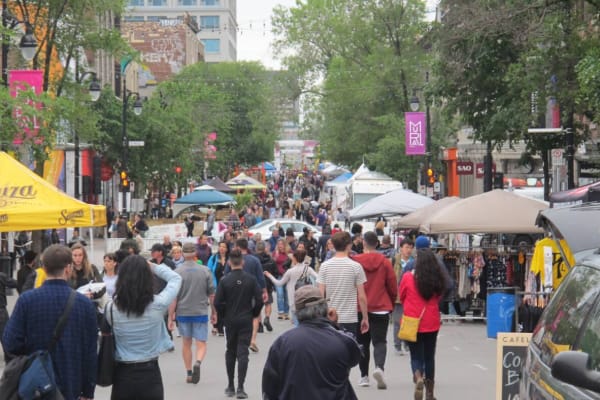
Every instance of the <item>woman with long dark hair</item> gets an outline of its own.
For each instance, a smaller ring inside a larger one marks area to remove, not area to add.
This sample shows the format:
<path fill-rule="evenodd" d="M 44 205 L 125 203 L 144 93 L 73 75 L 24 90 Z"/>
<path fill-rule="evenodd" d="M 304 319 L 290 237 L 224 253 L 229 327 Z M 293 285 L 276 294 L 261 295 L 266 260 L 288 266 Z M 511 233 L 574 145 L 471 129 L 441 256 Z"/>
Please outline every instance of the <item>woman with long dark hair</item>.
<path fill-rule="evenodd" d="M 421 317 L 416 342 L 408 342 L 411 358 L 411 366 L 415 383 L 414 400 L 422 400 L 425 386 L 427 400 L 434 400 L 435 356 L 437 337 L 441 324 L 439 303 L 446 290 L 446 278 L 441 266 L 434 253 L 428 248 L 418 249 L 414 271 L 404 274 L 399 286 L 399 298 L 404 310 L 404 315 L 412 317 Z"/>
<path fill-rule="evenodd" d="M 153 400 L 163 400 L 164 390 L 158 360 L 159 354 L 173 348 L 173 344 L 168 335 L 164 322 L 164 318 L 169 306 L 176 297 L 181 285 L 181 276 L 165 265 L 158 265 L 147 262 L 142 256 L 130 255 L 120 264 L 114 299 L 107 307 L 106 316 L 113 329 L 116 344 L 115 357 L 117 361 L 111 396 L 112 400 L 140 399 Z M 153 295 L 153 274 L 168 283 L 158 295 Z"/>
<path fill-rule="evenodd" d="M 219 243 L 217 252 L 210 257 L 207 266 L 213 275 L 213 282 L 216 289 L 223 275 L 229 258 L 229 244 L 223 241 Z M 213 327 L 212 334 L 215 335 L 224 336 L 224 330 L 223 319 L 221 315 L 218 315 L 217 322 Z"/>

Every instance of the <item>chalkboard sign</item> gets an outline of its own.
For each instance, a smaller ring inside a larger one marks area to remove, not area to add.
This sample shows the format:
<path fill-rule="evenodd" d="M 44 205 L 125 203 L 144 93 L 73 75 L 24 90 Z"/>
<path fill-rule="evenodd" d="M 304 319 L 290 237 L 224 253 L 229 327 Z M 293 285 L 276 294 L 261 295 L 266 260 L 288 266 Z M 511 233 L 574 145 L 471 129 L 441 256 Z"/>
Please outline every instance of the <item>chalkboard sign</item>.
<path fill-rule="evenodd" d="M 527 352 L 527 349 L 532 333 L 498 333 L 497 338 L 497 368 L 496 391 L 496 400 L 514 400 L 519 398 L 519 391 L 521 372 L 524 365 Z"/>

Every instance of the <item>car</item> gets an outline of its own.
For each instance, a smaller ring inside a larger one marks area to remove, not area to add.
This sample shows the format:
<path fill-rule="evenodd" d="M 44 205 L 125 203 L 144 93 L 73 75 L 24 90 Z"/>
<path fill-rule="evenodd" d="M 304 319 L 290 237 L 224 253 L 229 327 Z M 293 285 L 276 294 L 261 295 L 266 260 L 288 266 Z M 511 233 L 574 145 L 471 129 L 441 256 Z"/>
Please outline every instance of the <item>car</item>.
<path fill-rule="evenodd" d="M 579 399 L 600 399 L 600 253 L 596 252 L 576 263 L 555 292 L 542 314 L 530 340 L 520 382 L 520 399 Z"/>
<path fill-rule="evenodd" d="M 252 236 L 259 232 L 263 240 L 270 238 L 273 230 L 277 223 L 279 222 L 285 233 L 290 226 L 293 229 L 296 239 L 303 235 L 304 228 L 308 228 L 314 232 L 313 237 L 318 241 L 321 235 L 321 227 L 311 225 L 303 221 L 292 219 L 267 219 L 249 228 L 248 233 Z"/>

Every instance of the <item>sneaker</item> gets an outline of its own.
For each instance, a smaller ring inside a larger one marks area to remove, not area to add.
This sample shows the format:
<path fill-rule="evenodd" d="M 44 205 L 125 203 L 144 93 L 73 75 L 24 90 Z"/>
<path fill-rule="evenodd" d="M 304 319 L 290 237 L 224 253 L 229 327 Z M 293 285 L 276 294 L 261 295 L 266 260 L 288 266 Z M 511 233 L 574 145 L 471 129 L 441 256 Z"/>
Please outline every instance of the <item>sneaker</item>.
<path fill-rule="evenodd" d="M 244 390 L 243 388 L 238 388 L 236 394 L 236 398 L 239 399 L 247 399 L 248 397 L 248 396 Z"/>
<path fill-rule="evenodd" d="M 376 380 L 377 384 L 377 389 L 387 389 L 387 386 L 384 378 L 384 374 L 382 369 L 380 368 L 376 368 L 373 374 L 373 378 Z"/>
<path fill-rule="evenodd" d="M 281 313 L 279 314 L 278 315 L 278 320 L 283 320 L 284 318 L 283 314 Z"/>
<path fill-rule="evenodd" d="M 367 387 L 370 386 L 369 377 L 367 376 L 362 376 L 359 382 L 359 386 L 363 387 Z"/>
<path fill-rule="evenodd" d="M 404 356 L 404 353 L 402 349 L 400 348 L 395 348 L 394 351 L 395 351 L 395 355 L 400 356 Z"/>
<path fill-rule="evenodd" d="M 224 392 L 227 397 L 234 397 L 236 393 L 235 388 L 231 386 L 230 386 L 226 388 Z"/>
<path fill-rule="evenodd" d="M 263 321 L 264 326 L 269 332 L 273 331 L 273 328 L 271 324 L 270 323 L 270 319 L 269 317 L 265 317 Z"/>
<path fill-rule="evenodd" d="M 284 314 L 284 320 L 289 320 L 290 319 L 289 314 L 285 313 L 287 314 Z"/>
<path fill-rule="evenodd" d="M 193 367 L 192 378 L 191 380 L 193 384 L 197 384 L 199 382 L 200 378 L 200 363 L 198 362 L 196 362 Z"/>
<path fill-rule="evenodd" d="M 259 352 L 259 349 L 257 345 L 255 344 L 257 343 L 251 343 L 249 347 L 251 351 L 253 351 L 255 353 Z"/>

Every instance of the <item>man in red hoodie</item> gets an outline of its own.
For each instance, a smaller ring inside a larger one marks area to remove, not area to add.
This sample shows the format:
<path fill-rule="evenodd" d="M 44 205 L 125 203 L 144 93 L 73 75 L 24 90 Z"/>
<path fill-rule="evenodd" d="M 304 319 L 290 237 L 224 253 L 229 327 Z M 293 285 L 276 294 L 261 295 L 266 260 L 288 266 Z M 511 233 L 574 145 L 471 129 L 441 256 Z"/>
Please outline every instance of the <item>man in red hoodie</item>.
<path fill-rule="evenodd" d="M 377 251 L 378 237 L 374 232 L 368 231 L 363 236 L 364 252 L 353 257 L 354 260 L 360 263 L 364 270 L 367 278 L 364 288 L 367 296 L 367 305 L 370 330 L 363 334 L 359 334 L 357 340 L 363 347 L 364 354 L 359 363 L 361 375 L 359 386 L 369 386 L 370 343 L 373 343 L 373 355 L 375 367 L 373 377 L 376 381 L 378 390 L 387 388 L 384 376 L 384 366 L 386 357 L 387 345 L 386 338 L 389 324 L 389 320 L 397 295 L 397 285 L 396 276 L 389 258 Z M 359 324 L 363 316 L 359 312 Z"/>

